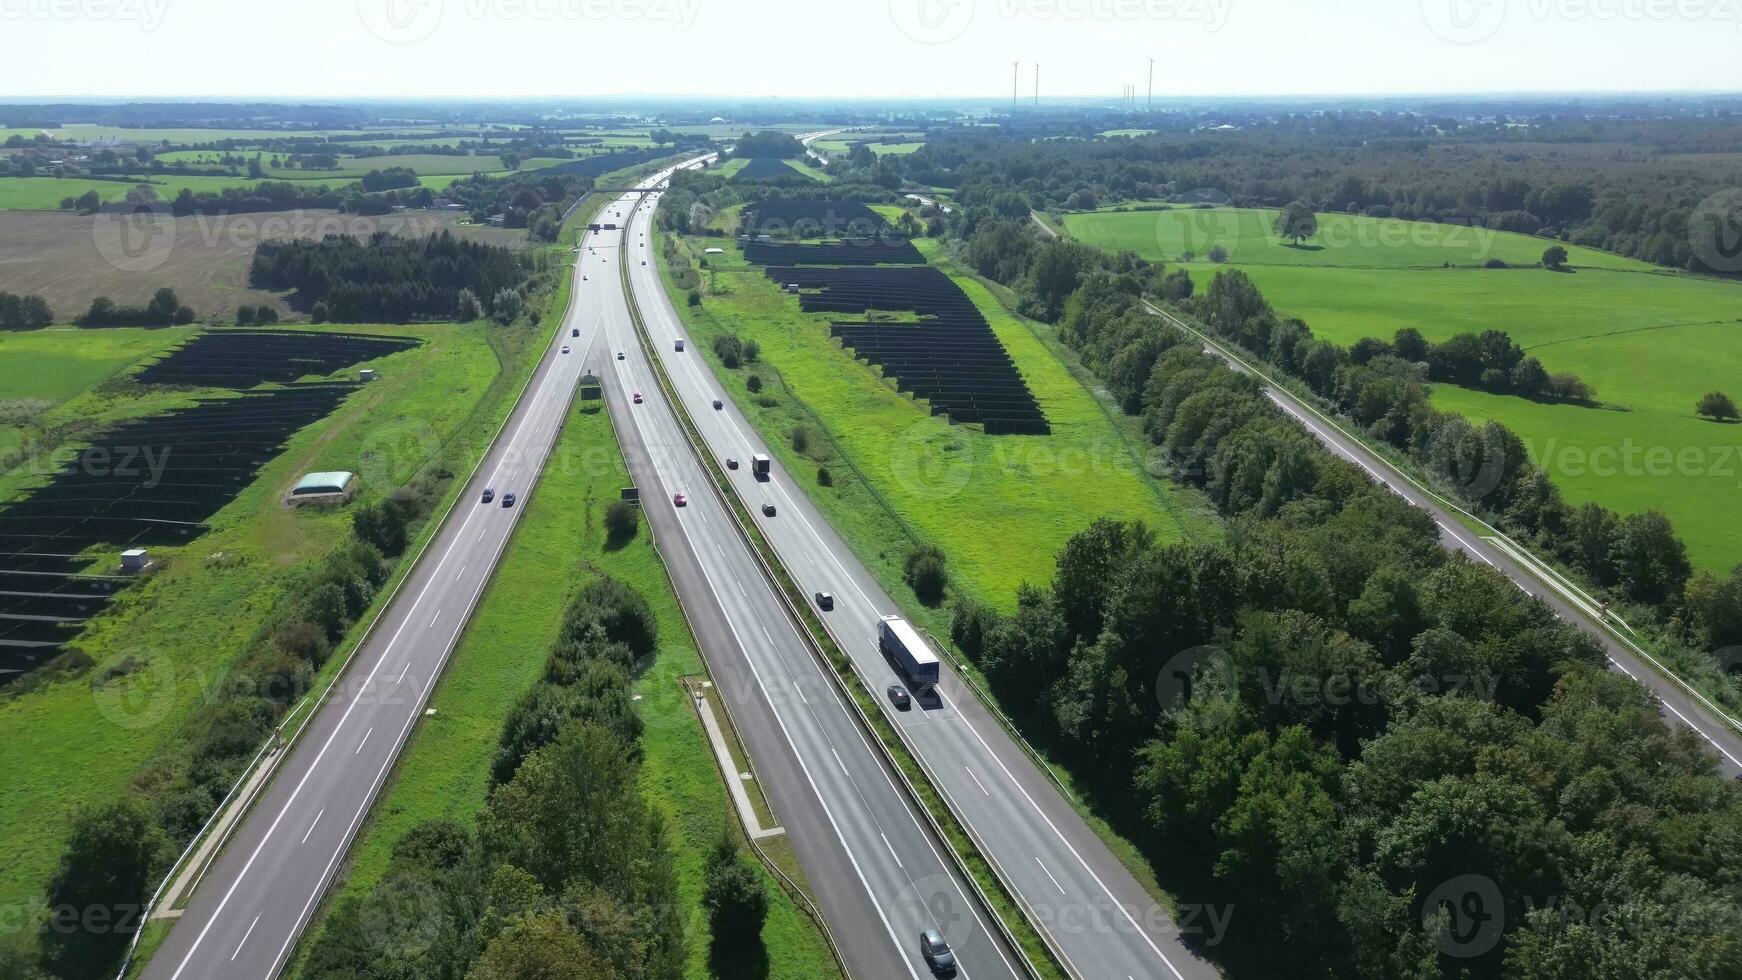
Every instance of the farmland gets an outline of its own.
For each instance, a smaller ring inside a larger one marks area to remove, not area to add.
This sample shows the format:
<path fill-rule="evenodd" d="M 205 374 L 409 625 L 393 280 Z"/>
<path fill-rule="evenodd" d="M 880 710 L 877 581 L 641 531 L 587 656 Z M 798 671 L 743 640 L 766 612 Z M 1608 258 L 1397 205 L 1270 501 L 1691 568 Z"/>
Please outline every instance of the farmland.
<path fill-rule="evenodd" d="M 68 816 L 85 804 L 112 801 L 143 766 L 173 740 L 267 615 L 303 571 L 350 533 L 346 511 L 281 507 L 279 497 L 299 474 L 319 469 L 350 469 L 361 474 L 360 501 L 376 500 L 437 459 L 466 458 L 486 441 L 527 361 L 525 352 L 537 338 L 523 342 L 476 325 L 421 324 L 415 327 L 350 327 L 353 331 L 421 341 L 420 346 L 377 360 L 383 379 L 354 392 L 331 413 L 289 436 L 285 451 L 263 462 L 256 477 L 204 522 L 208 532 L 186 543 L 153 548 L 159 571 L 122 592 L 76 642 L 95 665 L 132 665 L 136 675 L 99 691 L 81 674 L 10 685 L 0 699 L 0 735 L 16 758 L 1 805 L 0 903 L 30 908 L 59 855 Z M 39 417 L 39 431 L 74 441 L 97 427 L 112 427 L 223 395 L 214 389 L 164 389 L 99 378 Z M 91 349 L 120 359 L 109 331 L 46 331 L 0 339 L 7 347 L 53 337 L 68 350 Z M 0 499 L 44 483 L 36 467 L 19 467 L 0 477 Z M 0 358 L 0 385 L 29 370 L 41 360 Z M 128 332 L 117 336 L 148 335 L 174 342 L 175 332 Z"/>
<path fill-rule="evenodd" d="M 628 482 L 608 417 L 584 410 L 569 418 L 504 558 L 430 700 L 438 714 L 419 725 L 351 851 L 343 877 L 326 902 L 328 908 L 348 896 L 362 895 L 379 881 L 395 841 L 420 821 L 445 818 L 468 821 L 482 808 L 503 719 L 515 701 L 544 673 L 544 659 L 527 653 L 550 648 L 571 595 L 598 575 L 608 575 L 633 587 L 650 601 L 658 621 L 660 645 L 650 664 L 635 678 L 633 690 L 644 724 L 643 791 L 666 816 L 684 908 L 700 908 L 703 861 L 730 807 L 718 768 L 679 679 L 703 673 L 701 657 L 646 529 L 623 547 L 607 547 L 601 525 L 605 504 Z M 769 880 L 770 911 L 765 931 L 770 980 L 836 976 L 826 945 L 806 916 Z M 686 919 L 689 959 L 687 977 L 707 979 L 707 917 L 692 913 Z M 303 945 L 308 949 L 323 923 L 317 920 Z"/>
<path fill-rule="evenodd" d="M 319 238 L 333 233 L 366 237 L 378 230 L 417 237 L 446 229 L 465 239 L 523 249 L 528 244 L 525 231 L 471 225 L 466 215 L 452 212 L 410 211 L 375 217 L 314 210 L 226 216 L 150 216 L 137 228 L 111 215 L 76 215 L 68 213 L 0 213 L 0 290 L 44 296 L 62 323 L 83 312 L 95 296 L 106 295 L 120 303 L 143 302 L 158 287 L 169 286 L 199 315 L 230 315 L 240 304 L 268 304 L 289 312 L 277 295 L 250 287 L 247 274 L 254 247 L 262 238 Z"/>
<path fill-rule="evenodd" d="M 1449 226 L 1321 214 L 1319 238 L 1298 249 L 1268 234 L 1270 212 L 1215 210 L 1071 213 L 1063 219 L 1071 235 L 1108 249 L 1128 248 L 1172 262 L 1188 251 L 1200 260 L 1186 265 L 1201 289 L 1220 267 L 1201 260 L 1212 243 L 1229 248 L 1229 264 L 1243 269 L 1278 309 L 1304 319 L 1319 336 L 1345 344 L 1370 336 L 1389 338 L 1399 327 L 1412 326 L 1434 341 L 1462 332 L 1502 328 L 1551 371 L 1573 371 L 1596 388 L 1597 407 L 1541 403 L 1438 385 L 1433 396 L 1437 406 L 1508 423 L 1571 502 L 1602 502 L 1624 514 L 1654 507 L 1671 517 L 1698 567 L 1725 571 L 1742 556 L 1742 530 L 1729 516 L 1742 501 L 1742 463 L 1725 464 L 1742 444 L 1733 429 L 1695 418 L 1694 401 L 1707 390 L 1735 390 L 1742 373 L 1742 284 L 1678 274 L 1608 253 L 1568 246 L 1571 273 L 1534 268 L 1482 269 L 1489 257 L 1520 266 L 1534 263 L 1547 243 L 1540 238 Z"/>
<path fill-rule="evenodd" d="M 1052 557 L 1068 537 L 1100 515 L 1145 520 L 1165 539 L 1200 533 L 1206 522 L 1185 504 L 1182 495 L 1151 480 L 1118 425 L 1053 352 L 1041 329 L 1012 315 L 980 282 L 941 270 L 985 319 L 1052 429 L 1052 435 L 989 435 L 978 426 L 953 424 L 910 397 L 831 336 L 829 323 L 839 315 L 801 311 L 799 300 L 746 261 L 735 241 L 670 238 L 682 257 L 694 265 L 703 246 L 723 245 L 727 253 L 711 257 L 706 295 L 700 308 L 677 304 L 698 346 L 790 472 L 807 474 L 828 467 L 833 485 L 813 491 L 813 498 L 872 570 L 898 591 L 904 541 L 920 539 L 943 548 L 960 590 L 1001 607 L 1008 606 L 1018 584 L 1050 579 Z M 712 338 L 735 333 L 760 344 L 762 361 L 739 370 L 724 369 L 712 347 Z M 789 436 L 800 427 L 811 436 L 801 452 Z M 760 394 L 746 389 L 752 374 L 764 385 Z M 676 289 L 665 261 L 668 288 Z"/>

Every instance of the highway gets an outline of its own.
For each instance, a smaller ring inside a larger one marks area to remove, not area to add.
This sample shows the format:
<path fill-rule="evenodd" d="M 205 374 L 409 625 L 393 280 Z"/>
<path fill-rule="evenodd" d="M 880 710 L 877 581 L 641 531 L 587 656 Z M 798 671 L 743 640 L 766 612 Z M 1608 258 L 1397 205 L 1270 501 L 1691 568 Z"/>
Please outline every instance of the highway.
<path fill-rule="evenodd" d="M 267 978 L 277 974 L 311 915 L 416 720 L 422 716 L 430 690 L 494 570 L 556 438 L 601 323 L 600 290 L 578 280 L 568 317 L 542 356 L 528 385 L 459 501 L 337 683 L 213 866 L 144 972 L 146 978 Z M 603 264 L 581 261 L 573 274 L 606 284 L 614 281 Z M 484 488 L 494 489 L 497 499 L 488 505 L 479 501 Z M 502 506 L 504 493 L 519 497 L 514 507 Z"/>
<path fill-rule="evenodd" d="M 604 314 L 604 387 L 617 431 L 663 556 L 698 635 L 720 694 L 738 723 L 767 795 L 791 839 L 852 974 L 862 978 L 922 977 L 930 974 L 917 952 L 919 931 L 932 926 L 943 930 L 963 962 L 962 977 L 1015 978 L 1026 976 L 899 788 L 879 749 L 871 744 L 788 613 L 679 425 L 632 325 L 618 275 L 613 270 Z M 635 239 L 623 252 L 639 262 L 642 228 L 600 235 L 597 250 L 616 254 L 618 235 Z M 688 498 L 684 507 L 673 504 L 679 492 Z"/>
<path fill-rule="evenodd" d="M 1218 974 L 1183 941 L 1180 930 L 1072 808 L 1056 784 L 1015 741 L 947 664 L 936 697 L 917 699 L 911 711 L 897 711 L 879 696 L 885 714 L 898 728 L 962 822 L 1076 975 L 1085 978 L 1210 978 Z M 796 481 L 776 464 L 770 480 L 757 481 L 747 463 L 752 454 L 769 451 L 695 350 L 675 351 L 681 323 L 659 280 L 646 229 L 658 195 L 646 200 L 631 225 L 636 252 L 629 269 L 637 301 L 656 351 L 712 453 L 747 462 L 728 476 L 805 595 L 824 590 L 834 595 L 835 609 L 819 614 L 871 690 L 880 693 L 901 679 L 879 651 L 875 633 L 880 616 L 899 613 L 898 607 L 812 505 Z M 973 923 L 946 888 L 927 899 L 927 904 L 951 912 L 941 926 L 952 941 Z M 692 489 L 705 483 L 699 468 L 690 479 Z M 762 504 L 774 504 L 776 517 L 761 516 Z M 970 972 L 980 965 L 972 955 L 964 957 Z"/>
<path fill-rule="evenodd" d="M 1661 703 L 1666 720 L 1694 731 L 1714 750 L 1720 771 L 1728 777 L 1742 776 L 1742 732 L 1723 718 L 1723 710 L 1646 663 L 1644 652 L 1636 650 L 1596 622 L 1602 611 L 1588 598 L 1571 589 L 1555 588 L 1526 564 L 1521 553 L 1493 536 L 1473 533 L 1449 507 L 1323 415 L 1275 384 L 1264 385 L 1265 394 L 1335 454 L 1355 464 L 1376 481 L 1431 515 L 1440 529 L 1442 545 L 1501 571 L 1522 590 L 1546 603 L 1562 620 L 1573 624 L 1602 643 L 1612 666 L 1650 688 Z M 1151 305 L 1149 310 L 1204 341 L 1206 351 L 1227 361 L 1235 370 L 1252 373 L 1243 360 L 1210 337 L 1163 310 Z"/>

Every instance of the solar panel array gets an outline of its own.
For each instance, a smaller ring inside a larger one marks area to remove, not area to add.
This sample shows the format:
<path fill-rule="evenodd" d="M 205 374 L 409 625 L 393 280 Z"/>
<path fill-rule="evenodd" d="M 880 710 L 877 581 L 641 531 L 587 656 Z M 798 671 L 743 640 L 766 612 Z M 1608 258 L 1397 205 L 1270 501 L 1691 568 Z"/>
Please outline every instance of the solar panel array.
<path fill-rule="evenodd" d="M 206 531 L 206 523 L 254 480 L 300 430 L 332 412 L 358 385 L 353 382 L 314 382 L 255 389 L 257 384 L 331 373 L 346 365 L 407 349 L 420 342 L 404 338 L 289 331 L 206 332 L 134 376 L 136 382 L 239 389 L 232 395 L 197 398 L 192 405 L 115 424 L 90 439 L 89 445 L 58 464 L 46 483 L 13 502 L 0 504 L 0 684 L 12 680 L 51 658 L 130 581 L 83 554 L 89 550 L 184 544 Z"/>
<path fill-rule="evenodd" d="M 267 382 L 289 382 L 305 376 L 324 376 L 351 364 L 372 360 L 415 347 L 420 342 L 412 338 L 284 330 L 227 330 L 202 333 L 134 376 L 138 383 L 246 389 Z"/>
<path fill-rule="evenodd" d="M 831 322 L 831 332 L 859 357 L 882 367 L 901 389 L 929 401 L 932 413 L 946 415 L 952 423 L 981 423 L 988 434 L 1049 434 L 1050 426 L 1019 372 L 979 309 L 954 281 L 933 266 L 853 267 L 776 266 L 764 269 L 767 276 L 784 287 L 797 285 L 804 312 L 868 314 L 872 310 L 916 313 L 917 321 L 843 320 Z"/>

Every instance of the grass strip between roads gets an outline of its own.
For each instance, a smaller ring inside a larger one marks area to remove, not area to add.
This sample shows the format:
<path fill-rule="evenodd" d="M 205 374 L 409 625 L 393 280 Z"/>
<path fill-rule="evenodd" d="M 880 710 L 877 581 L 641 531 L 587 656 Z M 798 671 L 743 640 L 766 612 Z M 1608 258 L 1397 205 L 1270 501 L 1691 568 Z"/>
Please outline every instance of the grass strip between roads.
<path fill-rule="evenodd" d="M 620 263 L 620 276 L 638 339 L 697 457 L 704 463 L 716 490 L 727 503 L 740 533 L 744 535 L 813 649 L 826 662 L 827 672 L 853 705 L 858 719 L 877 739 L 905 787 L 1005 935 L 1031 975 L 1049 980 L 1062 980 L 1070 975 L 1052 946 L 930 780 L 904 740 L 886 719 L 848 658 L 809 607 L 803 593 L 770 546 L 705 443 L 666 372 L 650 339 L 629 279 L 628 266 Z"/>

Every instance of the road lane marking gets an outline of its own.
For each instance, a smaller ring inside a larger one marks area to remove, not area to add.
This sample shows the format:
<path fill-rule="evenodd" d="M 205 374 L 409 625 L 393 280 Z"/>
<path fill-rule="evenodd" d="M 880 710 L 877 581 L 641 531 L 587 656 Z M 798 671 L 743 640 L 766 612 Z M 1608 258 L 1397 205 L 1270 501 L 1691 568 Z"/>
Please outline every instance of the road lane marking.
<path fill-rule="evenodd" d="M 879 836 L 882 838 L 885 845 L 898 867 L 905 871 L 904 866 L 895 850 L 886 835 L 879 831 Z"/>
<path fill-rule="evenodd" d="M 358 744 L 353 753 L 355 755 L 359 754 L 363 746 L 365 745 L 373 731 L 373 726 L 367 730 L 362 740 Z"/>
<path fill-rule="evenodd" d="M 234 962 L 260 919 L 261 915 L 256 915 L 230 958 L 231 961 Z"/>
<path fill-rule="evenodd" d="M 1045 866 L 1037 855 L 1035 858 L 1036 863 L 1052 882 L 1058 890 L 1061 895 L 1067 894 L 1063 887 L 1056 878 Z"/>
<path fill-rule="evenodd" d="M 964 766 L 964 769 L 983 794 L 989 798 L 989 793 L 981 782 L 973 772 L 971 768 Z"/>
<path fill-rule="evenodd" d="M 299 843 L 306 843 L 313 830 L 324 814 L 325 808 L 323 807 L 317 814 Z"/>
<path fill-rule="evenodd" d="M 441 613 L 441 609 L 438 609 L 430 621 L 429 628 L 433 628 L 438 620 Z"/>
<path fill-rule="evenodd" d="M 465 571 L 468 566 L 463 564 L 458 573 L 456 574 L 455 579 L 457 581 L 461 579 L 464 575 Z"/>
<path fill-rule="evenodd" d="M 401 674 L 399 676 L 396 680 L 396 685 L 402 683 L 409 669 L 409 659 L 402 668 Z"/>

